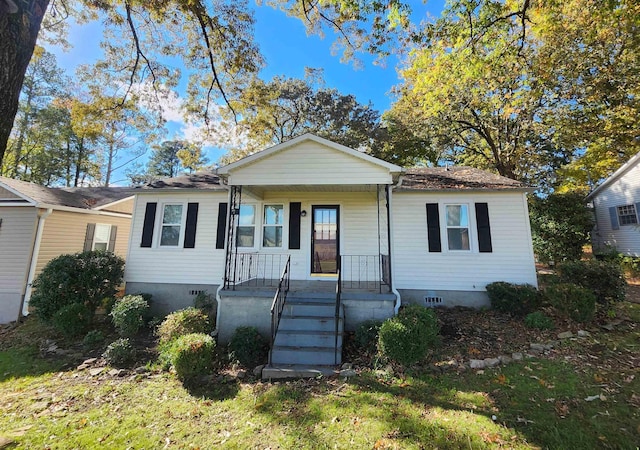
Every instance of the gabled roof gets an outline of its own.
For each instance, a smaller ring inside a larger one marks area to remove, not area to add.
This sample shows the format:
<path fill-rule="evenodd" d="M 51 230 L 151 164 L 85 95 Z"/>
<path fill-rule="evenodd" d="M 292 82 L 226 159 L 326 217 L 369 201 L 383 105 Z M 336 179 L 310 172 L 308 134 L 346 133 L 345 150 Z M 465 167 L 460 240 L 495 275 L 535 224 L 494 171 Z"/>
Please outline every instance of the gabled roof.
<path fill-rule="evenodd" d="M 35 206 L 42 204 L 77 208 L 90 210 L 97 208 L 125 199 L 134 195 L 134 188 L 128 187 L 89 187 L 67 188 L 54 188 L 38 185 L 33 183 L 4 177 L 0 177 L 0 186 L 4 187 L 18 195 Z"/>
<path fill-rule="evenodd" d="M 223 186 L 218 175 L 211 171 L 203 171 L 190 174 L 184 174 L 177 177 L 169 178 L 159 179 L 137 188 L 138 190 L 152 190 L 165 189 L 169 190 L 186 189 L 211 190 L 226 190 L 226 186 Z"/>
<path fill-rule="evenodd" d="M 640 163 L 640 152 L 632 157 L 609 177 L 603 182 L 587 196 L 586 200 L 590 201 L 594 198 L 597 193 L 601 191 L 614 182 L 618 179 L 628 171 Z"/>
<path fill-rule="evenodd" d="M 217 172 L 223 176 L 236 169 L 248 165 L 306 141 L 312 141 L 376 165 L 386 168 L 392 173 L 399 173 L 404 170 L 402 167 L 392 164 L 364 153 L 320 137 L 310 133 L 307 133 L 300 136 L 258 152 L 222 167 Z"/>
<path fill-rule="evenodd" d="M 401 183 L 396 190 L 416 191 L 445 190 L 531 190 L 526 184 L 509 178 L 491 173 L 484 170 L 469 167 L 459 166 L 451 167 L 433 167 L 409 168 L 404 175 Z"/>

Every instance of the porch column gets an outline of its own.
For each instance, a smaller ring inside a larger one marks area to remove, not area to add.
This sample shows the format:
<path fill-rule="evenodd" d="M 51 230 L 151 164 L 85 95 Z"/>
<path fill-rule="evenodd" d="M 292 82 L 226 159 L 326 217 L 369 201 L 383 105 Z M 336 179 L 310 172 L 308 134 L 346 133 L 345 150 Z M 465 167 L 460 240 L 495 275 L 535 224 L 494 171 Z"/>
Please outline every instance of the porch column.
<path fill-rule="evenodd" d="M 387 215 L 387 237 L 389 264 L 389 287 L 390 291 L 393 291 L 393 278 L 392 273 L 393 267 L 392 247 L 391 224 L 391 200 L 390 185 L 386 184 L 385 187 L 385 192 Z"/>

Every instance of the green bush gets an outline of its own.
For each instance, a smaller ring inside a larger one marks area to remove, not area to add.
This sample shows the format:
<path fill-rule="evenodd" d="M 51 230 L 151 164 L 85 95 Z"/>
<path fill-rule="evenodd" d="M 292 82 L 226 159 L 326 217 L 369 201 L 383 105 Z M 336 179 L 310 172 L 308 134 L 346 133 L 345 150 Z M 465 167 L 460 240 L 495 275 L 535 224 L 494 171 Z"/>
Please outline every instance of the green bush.
<path fill-rule="evenodd" d="M 517 316 L 524 316 L 529 313 L 534 311 L 541 305 L 542 301 L 541 295 L 535 287 L 527 284 L 522 285 L 505 282 L 495 282 L 487 285 L 486 290 L 493 308 L 498 311 L 508 313 Z"/>
<path fill-rule="evenodd" d="M 55 313 L 52 319 L 52 323 L 55 328 L 67 337 L 75 337 L 85 333 L 89 325 L 91 316 L 87 307 L 81 303 L 72 303 L 61 308 Z"/>
<path fill-rule="evenodd" d="M 355 331 L 355 343 L 361 348 L 367 351 L 371 351 L 375 349 L 378 341 L 378 336 L 380 328 L 383 322 L 381 321 L 371 319 L 373 320 L 367 320 L 358 325 Z"/>
<path fill-rule="evenodd" d="M 215 342 L 211 336 L 201 333 L 194 333 L 177 337 L 165 350 L 168 354 L 168 358 L 175 369 L 179 378 L 185 380 L 189 380 L 195 377 L 212 373 L 214 358 Z"/>
<path fill-rule="evenodd" d="M 122 282 L 124 270 L 124 259 L 108 252 L 93 251 L 59 256 L 50 261 L 33 283 L 34 292 L 30 300 L 30 305 L 35 308 L 35 314 L 46 322 L 51 322 L 55 313 L 63 307 L 75 303 L 84 303 L 88 310 L 90 319 L 105 298 L 113 296 Z"/>
<path fill-rule="evenodd" d="M 415 305 L 410 305 L 401 310 L 399 314 L 383 322 L 379 330 L 378 347 L 381 356 L 405 366 L 411 365 L 423 359 L 426 355 L 429 349 L 437 343 L 439 329 L 435 312 L 431 309 Z"/>
<path fill-rule="evenodd" d="M 567 260 L 579 260 L 582 254 L 583 247 L 589 240 L 589 233 L 593 227 L 593 216 L 586 206 L 583 195 L 576 193 L 568 193 L 566 194 L 551 194 L 544 198 L 534 196 L 529 198 L 529 206 L 532 236 L 534 251 L 540 261 L 545 262 L 553 261 L 557 263 Z"/>
<path fill-rule="evenodd" d="M 208 294 L 204 291 L 197 294 L 194 299 L 194 307 L 204 312 L 209 318 L 212 325 L 215 321 L 215 319 L 217 312 L 217 306 L 216 302 L 215 297 L 210 294 Z"/>
<path fill-rule="evenodd" d="M 539 311 L 528 314 L 525 318 L 524 322 L 527 327 L 542 330 L 554 329 L 554 324 L 553 320 L 540 311 Z"/>
<path fill-rule="evenodd" d="M 545 292 L 550 302 L 558 312 L 578 322 L 586 322 L 591 321 L 595 313 L 596 305 L 596 298 L 592 291 L 588 289 L 572 283 L 561 283 L 550 286 Z"/>
<path fill-rule="evenodd" d="M 210 326 L 208 318 L 206 314 L 195 308 L 192 307 L 177 311 L 168 315 L 158 328 L 157 334 L 161 343 L 169 342 L 180 336 L 196 333 L 206 333 L 210 332 Z"/>
<path fill-rule="evenodd" d="M 626 283 L 621 267 L 618 263 L 605 261 L 590 260 L 586 261 L 567 262 L 558 266 L 558 271 L 563 282 L 568 283 L 574 283 L 592 291 L 596 295 L 596 300 L 600 303 L 606 303 L 610 301 L 621 301 L 625 299 Z"/>
<path fill-rule="evenodd" d="M 120 338 L 109 344 L 102 356 L 104 357 L 108 364 L 114 367 L 125 367 L 135 362 L 136 353 L 128 338 Z"/>
<path fill-rule="evenodd" d="M 114 326 L 117 332 L 122 336 L 134 336 L 140 329 L 144 327 L 149 308 L 148 302 L 144 299 L 142 295 L 128 295 L 118 300 L 117 300 L 111 311 L 110 315 Z"/>
<path fill-rule="evenodd" d="M 99 330 L 90 330 L 85 336 L 83 340 L 83 346 L 87 348 L 94 348 L 101 344 L 105 339 L 104 334 Z"/>
<path fill-rule="evenodd" d="M 238 362 L 244 367 L 251 368 L 256 366 L 265 362 L 268 350 L 268 343 L 265 338 L 261 336 L 256 328 L 252 327 L 238 327 L 234 332 L 229 343 L 229 356 L 231 361 Z"/>
<path fill-rule="evenodd" d="M 635 277 L 640 276 L 640 257 L 623 256 L 621 259 L 621 266 L 624 272 L 629 274 L 630 276 Z"/>

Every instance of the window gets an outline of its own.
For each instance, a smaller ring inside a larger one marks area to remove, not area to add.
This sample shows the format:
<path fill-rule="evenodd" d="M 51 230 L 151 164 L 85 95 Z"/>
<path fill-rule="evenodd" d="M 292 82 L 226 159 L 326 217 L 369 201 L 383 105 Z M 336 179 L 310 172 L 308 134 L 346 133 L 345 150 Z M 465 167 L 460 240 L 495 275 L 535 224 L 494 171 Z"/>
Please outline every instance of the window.
<path fill-rule="evenodd" d="M 264 205 L 263 232 L 263 247 L 282 247 L 283 224 L 284 220 L 284 210 L 283 205 Z"/>
<path fill-rule="evenodd" d="M 239 224 L 237 228 L 237 237 L 236 243 L 237 247 L 254 247 L 255 225 L 255 213 L 256 209 L 255 205 L 240 205 L 239 212 Z"/>
<path fill-rule="evenodd" d="M 470 250 L 469 223 L 468 205 L 446 205 L 446 224 L 448 248 L 450 250 Z"/>
<path fill-rule="evenodd" d="M 630 225 L 638 223 L 638 219 L 636 210 L 635 205 L 631 204 L 631 205 L 618 206 L 617 209 L 619 220 L 620 225 Z"/>
<path fill-rule="evenodd" d="M 91 249 L 94 250 L 107 251 L 108 249 L 111 232 L 111 225 L 107 224 L 96 224 L 95 226 L 92 246 Z"/>
<path fill-rule="evenodd" d="M 179 244 L 182 225 L 182 221 L 183 205 L 179 204 L 167 204 L 163 206 L 162 223 L 160 241 L 160 246 L 170 246 L 177 247 Z"/>

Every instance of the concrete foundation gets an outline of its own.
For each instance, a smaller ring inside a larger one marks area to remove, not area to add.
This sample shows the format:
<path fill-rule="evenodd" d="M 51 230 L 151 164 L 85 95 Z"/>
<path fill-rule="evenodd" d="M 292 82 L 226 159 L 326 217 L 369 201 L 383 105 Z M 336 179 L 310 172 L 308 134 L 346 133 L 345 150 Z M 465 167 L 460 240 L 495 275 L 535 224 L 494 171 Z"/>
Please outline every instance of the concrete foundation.
<path fill-rule="evenodd" d="M 20 311 L 21 301 L 21 293 L 8 293 L 6 294 L 0 293 L 0 324 L 4 324 L 18 320 Z"/>
<path fill-rule="evenodd" d="M 429 307 L 434 306 L 452 307 L 461 306 L 475 308 L 486 308 L 490 307 L 490 302 L 486 291 L 455 291 L 433 290 L 422 290 L 400 289 L 399 290 L 403 304 L 416 304 Z"/>
<path fill-rule="evenodd" d="M 127 282 L 125 290 L 126 294 L 134 294 L 147 293 L 152 295 L 151 306 L 151 313 L 154 315 L 165 315 L 171 312 L 193 306 L 194 297 L 201 291 L 205 291 L 215 299 L 215 296 L 218 285 L 192 284 L 156 283 Z"/>

